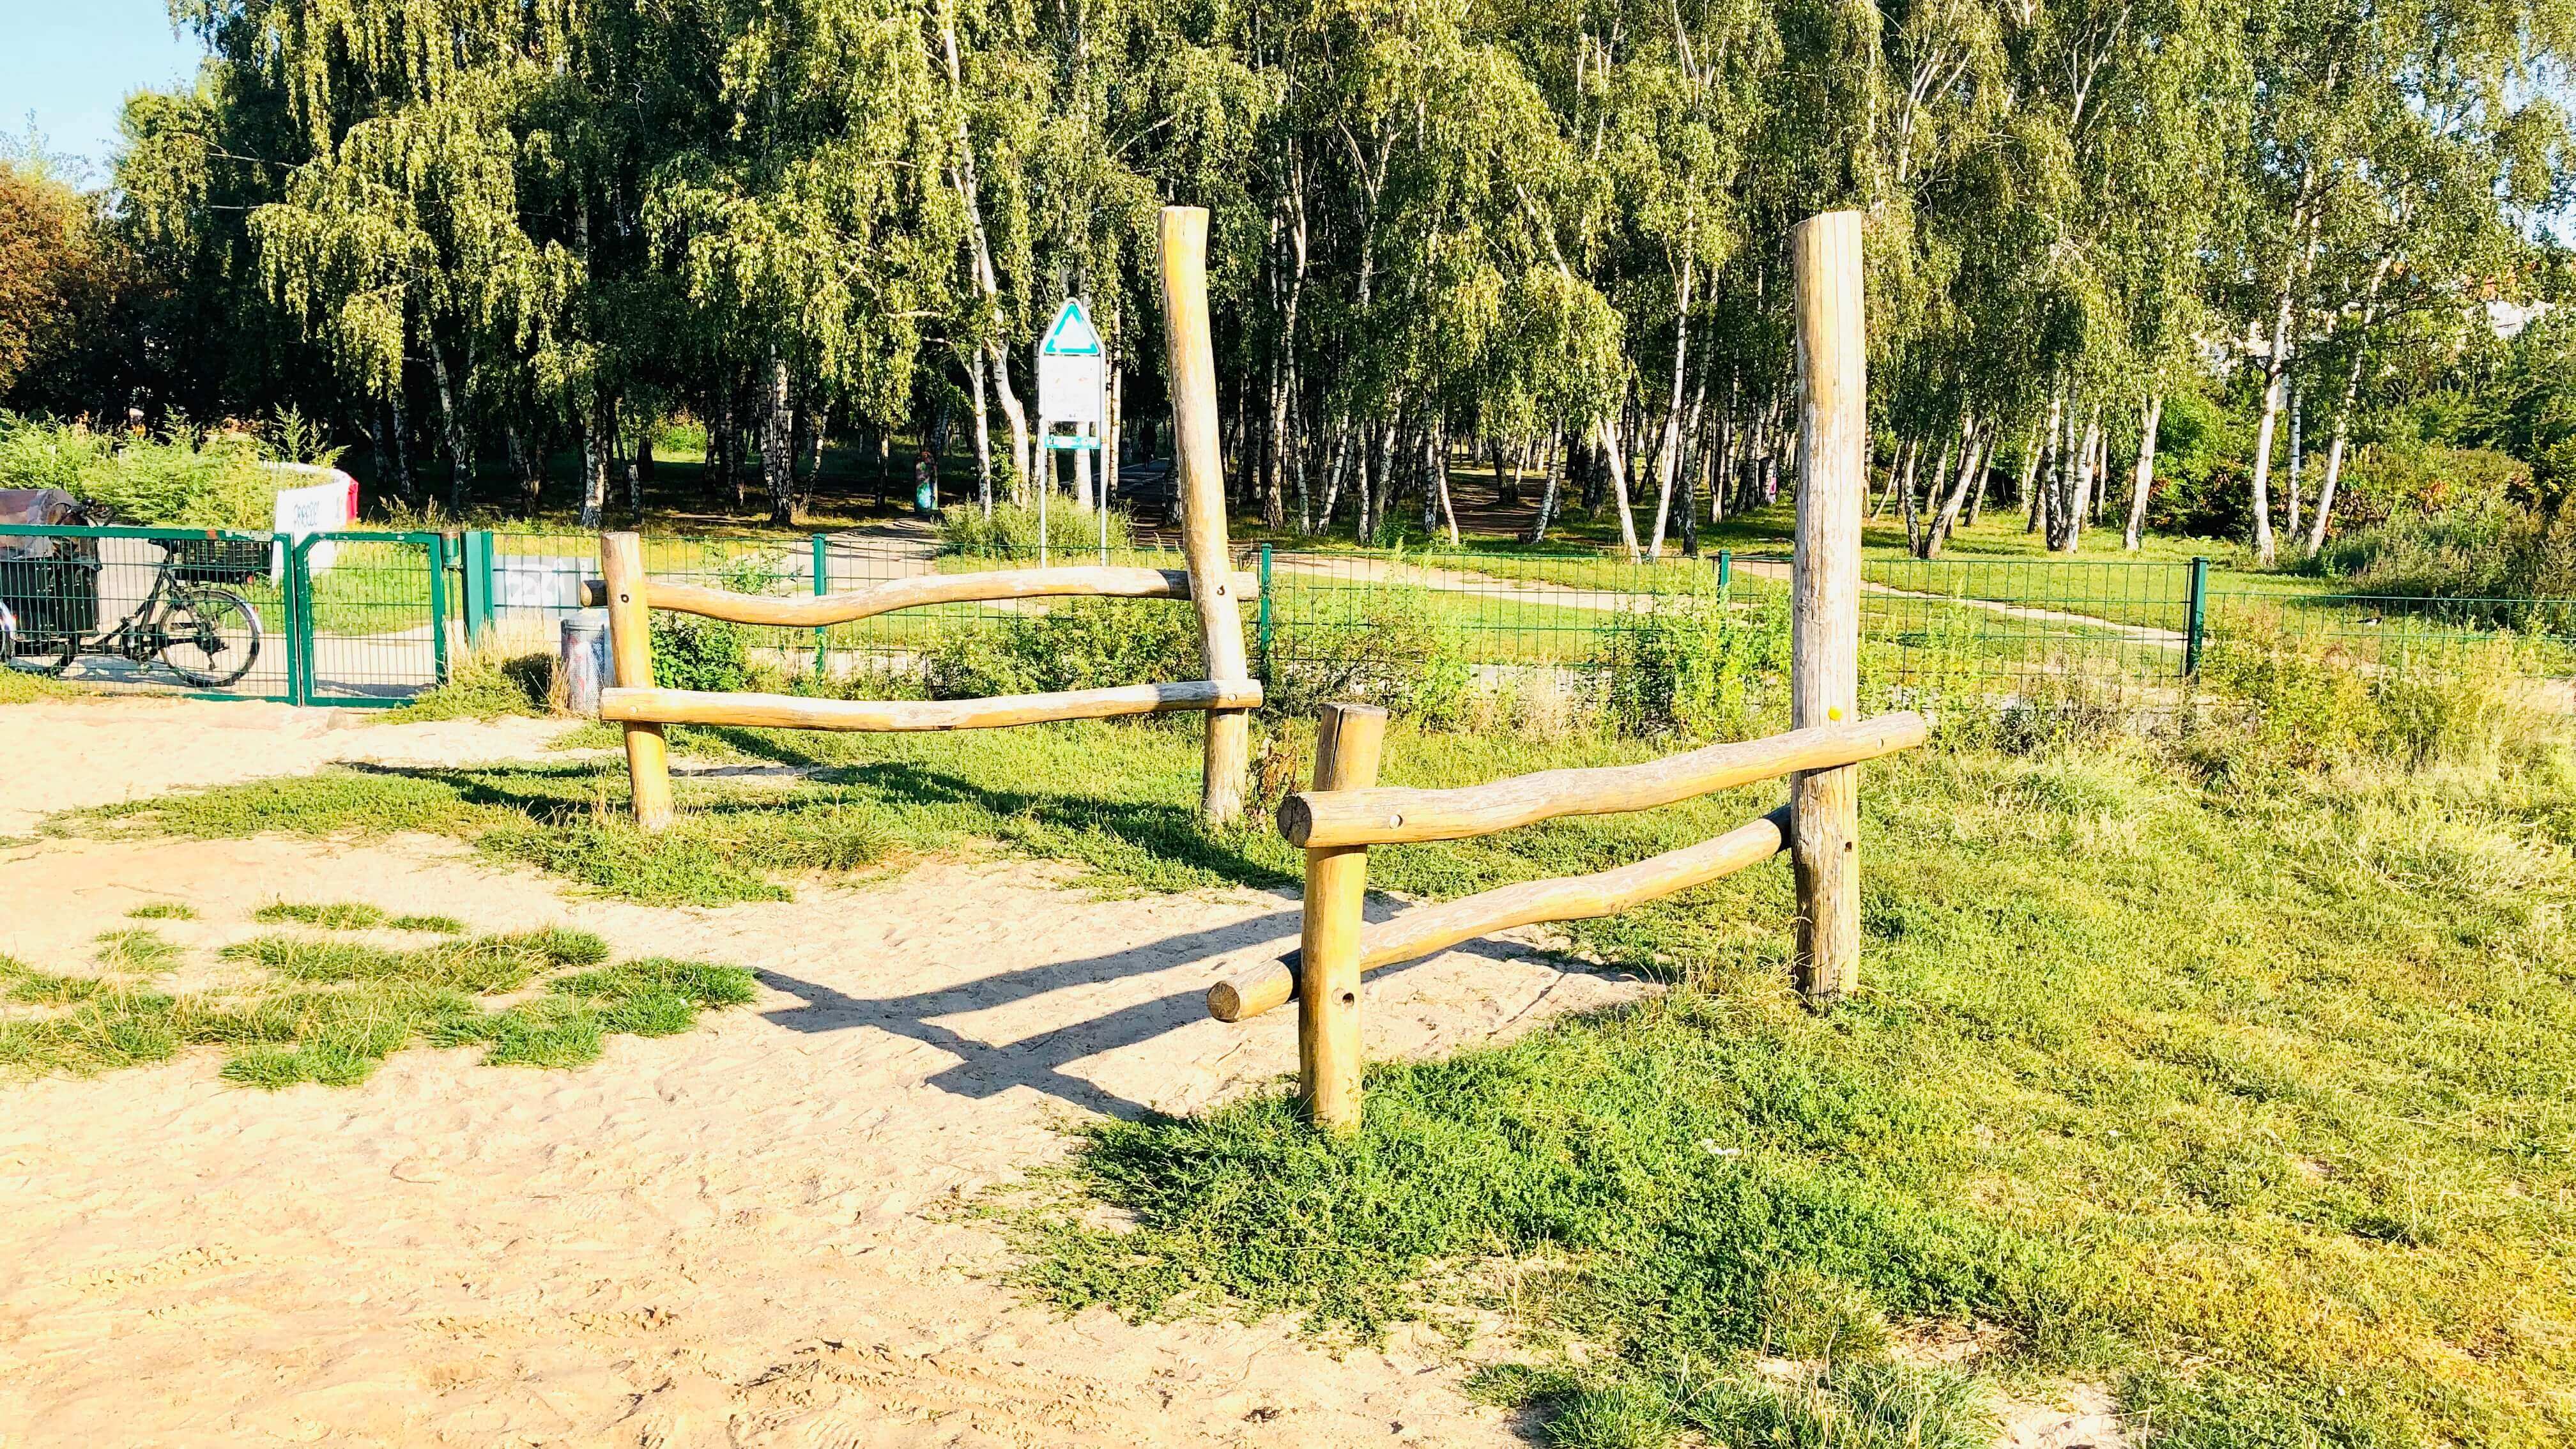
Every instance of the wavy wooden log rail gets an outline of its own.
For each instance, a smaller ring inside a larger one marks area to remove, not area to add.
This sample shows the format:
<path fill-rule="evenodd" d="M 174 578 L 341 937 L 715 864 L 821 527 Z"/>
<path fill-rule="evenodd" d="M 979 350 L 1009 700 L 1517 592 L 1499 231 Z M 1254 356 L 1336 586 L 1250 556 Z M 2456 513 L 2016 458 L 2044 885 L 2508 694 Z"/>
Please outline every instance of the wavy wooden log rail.
<path fill-rule="evenodd" d="M 1612 915 L 1719 878 L 1771 858 L 1787 847 L 1790 817 L 1786 807 L 1706 841 L 1596 874 L 1520 883 L 1442 903 L 1413 907 L 1389 921 L 1363 929 L 1359 962 L 1362 973 L 1418 959 L 1459 944 L 1520 926 Z M 1281 1005 L 1295 997 L 1299 957 L 1295 952 L 1232 973 L 1207 991 L 1209 1014 L 1222 1021 L 1239 1022 Z"/>
<path fill-rule="evenodd" d="M 1071 596 L 1190 599 L 1193 595 L 1187 571 L 1115 566 L 1076 566 L 988 571 L 902 578 L 847 592 L 804 596 L 747 595 L 720 589 L 662 581 L 645 582 L 645 607 L 751 625 L 824 628 L 923 605 Z M 1255 575 L 1232 572 L 1223 587 L 1239 597 L 1259 592 Z M 587 580 L 583 586 L 584 602 L 595 607 L 607 603 L 605 580 Z"/>
<path fill-rule="evenodd" d="M 1277 828 L 1291 844 L 1311 848 L 1439 841 L 1477 837 L 1553 818 L 1639 811 L 1790 773 L 1849 765 L 1919 745 L 1928 738 L 1929 725 L 1919 713 L 1897 712 L 1865 720 L 1811 727 L 1751 741 L 1731 742 L 1640 764 L 1536 772 L 1475 786 L 1448 789 L 1382 788 L 1292 794 L 1278 807 Z"/>
<path fill-rule="evenodd" d="M 919 732 L 1009 727 L 1026 724 L 1198 710 L 1258 708 L 1263 692 L 1257 680 L 1130 685 L 1041 694 L 930 701 L 858 701 L 751 692 L 707 692 L 657 688 L 607 688 L 601 692 L 600 718 L 609 722 L 714 725 L 866 732 Z"/>

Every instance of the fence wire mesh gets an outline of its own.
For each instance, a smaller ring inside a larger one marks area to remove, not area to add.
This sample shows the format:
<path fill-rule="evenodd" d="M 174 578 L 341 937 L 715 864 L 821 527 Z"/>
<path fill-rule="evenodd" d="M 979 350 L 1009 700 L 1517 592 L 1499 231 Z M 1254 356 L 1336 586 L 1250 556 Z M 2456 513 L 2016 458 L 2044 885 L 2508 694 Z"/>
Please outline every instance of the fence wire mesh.
<path fill-rule="evenodd" d="M 0 527 L 0 625 L 9 667 L 102 686 L 162 687 L 216 696 L 298 703 L 397 704 L 445 679 L 451 633 L 445 626 L 447 540 L 438 534 L 346 532 L 282 540 L 267 533 L 196 529 Z"/>
<path fill-rule="evenodd" d="M 71 679 L 310 703 L 395 704 L 443 680 L 460 649 L 551 653 L 598 571 L 597 535 L 570 531 L 346 532 L 280 544 L 265 533 L 18 527 L 0 529 L 0 604 L 10 609 L 12 668 L 64 670 Z M 1247 644 L 1276 708 L 1302 709 L 1331 698 L 1366 698 L 1427 712 L 1475 691 L 1559 696 L 1622 713 L 1776 714 L 1785 703 L 1790 555 L 1746 552 L 1635 561 L 1618 555 L 1502 549 L 1400 553 L 1245 548 L 1237 558 L 1263 585 L 1245 612 Z M 2218 573 L 2186 561 L 1868 558 L 1860 610 L 1865 708 L 2004 709 L 2077 703 L 2155 710 L 2183 699 L 2192 683 L 2290 654 L 2373 681 L 2504 671 L 2576 692 L 2576 601 L 2341 595 L 2299 578 Z M 647 536 L 645 566 L 651 578 L 771 595 L 843 593 L 909 577 L 1040 566 L 1034 554 L 949 547 L 931 532 L 745 533 Z M 930 605 L 824 629 L 769 627 L 742 631 L 747 663 L 782 676 L 923 675 L 942 651 L 1028 622 L 1062 601 L 1024 600 Z M 1043 560 L 1183 569 L 1177 549 L 1122 546 Z"/>

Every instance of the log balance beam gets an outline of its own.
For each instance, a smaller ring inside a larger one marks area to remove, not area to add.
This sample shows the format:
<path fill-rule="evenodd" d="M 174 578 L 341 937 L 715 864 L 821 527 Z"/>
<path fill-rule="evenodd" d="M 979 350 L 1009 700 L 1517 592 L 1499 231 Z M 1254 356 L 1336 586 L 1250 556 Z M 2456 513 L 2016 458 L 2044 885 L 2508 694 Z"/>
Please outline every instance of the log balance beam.
<path fill-rule="evenodd" d="M 1071 596 L 1186 599 L 1193 598 L 1188 571 L 1134 567 L 1080 566 L 965 573 L 897 579 L 852 592 L 790 597 L 746 595 L 718 589 L 648 579 L 644 586 L 646 608 L 757 626 L 822 627 L 860 621 L 894 611 L 934 604 Z M 1258 576 L 1237 571 L 1228 580 L 1237 597 L 1258 596 Z M 605 579 L 584 581 L 583 600 L 592 607 L 608 604 Z"/>
<path fill-rule="evenodd" d="M 1333 1136 L 1356 1131 L 1361 1112 L 1361 975 L 1508 927 L 1608 915 L 1718 878 L 1785 851 L 1791 855 L 1797 890 L 1796 974 L 1809 1001 L 1823 1007 L 1857 986 L 1859 941 L 1858 764 L 1924 742 L 1929 728 L 1918 714 L 1858 718 L 1860 527 L 1868 484 L 1862 214 L 1848 210 L 1809 217 L 1791 231 L 1802 444 L 1791 596 L 1791 731 L 1769 739 L 1716 746 L 1641 765 L 1538 773 L 1458 790 L 1375 789 L 1385 712 L 1351 703 L 1327 706 L 1318 735 L 1315 788 L 1282 803 L 1277 825 L 1307 856 L 1299 949 L 1293 956 L 1229 975 L 1207 993 L 1212 1016 L 1239 1021 L 1294 997 L 1299 1003 L 1300 1094 L 1313 1121 Z M 1789 776 L 1789 805 L 1709 841 L 1594 875 L 1525 883 L 1410 911 L 1374 928 L 1362 920 L 1370 845 L 1471 838 L 1552 818 L 1642 810 L 1781 775 Z"/>
<path fill-rule="evenodd" d="M 1228 544 L 1205 262 L 1208 216 L 1204 209 L 1166 207 L 1160 216 L 1161 270 L 1186 570 L 1098 566 L 989 571 L 898 579 L 849 593 L 793 598 L 758 596 L 647 579 L 637 534 L 601 535 L 602 579 L 584 597 L 608 610 L 615 683 L 601 692 L 600 718 L 623 726 L 637 822 L 648 833 L 668 828 L 673 810 L 664 729 L 674 723 L 849 731 L 943 731 L 1189 711 L 1207 714 L 1200 810 L 1212 824 L 1241 817 L 1248 756 L 1248 713 L 1263 702 L 1243 645 L 1239 601 L 1258 592 L 1257 580 L 1234 569 Z M 1045 694 L 945 701 L 841 701 L 752 692 L 697 692 L 654 687 L 650 643 L 650 610 L 663 609 L 749 625 L 817 629 L 923 605 L 1074 596 L 1187 599 L 1198 617 L 1206 679 L 1181 683 L 1145 683 Z"/>
<path fill-rule="evenodd" d="M 1853 764 L 1924 744 L 1930 727 L 1921 715 L 1909 712 L 1705 749 L 1639 765 L 1542 772 L 1449 790 L 1372 789 L 1292 794 L 1278 809 L 1279 828 L 1290 843 L 1313 848 L 1469 838 L 1554 818 L 1638 811 L 1802 770 Z M 1406 962 L 1514 927 L 1611 915 L 1723 877 L 1788 849 L 1789 811 L 1784 807 L 1715 838 L 1597 874 L 1516 884 L 1456 900 L 1418 907 L 1363 931 L 1359 967 L 1363 973 Z M 1298 957 L 1294 953 L 1233 972 L 1208 990 L 1210 1015 L 1234 1023 L 1273 1009 L 1296 997 Z"/>
<path fill-rule="evenodd" d="M 1637 765 L 1535 773 L 1452 790 L 1374 788 L 1386 716 L 1373 706 L 1328 705 L 1318 734 L 1317 789 L 1289 796 L 1277 812 L 1281 834 L 1307 852 L 1299 950 L 1232 973 L 1208 989 L 1207 1008 L 1217 1020 L 1240 1022 L 1295 998 L 1299 1005 L 1301 1094 L 1316 1124 L 1337 1135 L 1356 1129 L 1360 1108 L 1359 986 L 1363 974 L 1514 927 L 1612 915 L 1732 874 L 1795 847 L 1795 801 L 1714 838 L 1600 873 L 1522 883 L 1410 910 L 1373 927 L 1362 920 L 1370 845 L 1477 837 L 1550 819 L 1643 810 L 1786 774 L 1843 769 L 1926 742 L 1930 726 L 1921 714 L 1903 712 L 1705 749 Z"/>

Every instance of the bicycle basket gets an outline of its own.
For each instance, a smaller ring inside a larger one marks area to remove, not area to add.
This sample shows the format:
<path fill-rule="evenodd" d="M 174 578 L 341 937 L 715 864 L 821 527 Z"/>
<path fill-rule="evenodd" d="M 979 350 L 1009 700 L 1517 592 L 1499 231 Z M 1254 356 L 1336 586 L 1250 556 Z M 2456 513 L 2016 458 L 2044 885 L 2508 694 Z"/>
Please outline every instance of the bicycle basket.
<path fill-rule="evenodd" d="M 16 619 L 15 640 L 21 651 L 70 635 L 94 632 L 98 621 L 98 559 L 79 554 L 46 558 L 0 560 L 0 598 Z"/>
<path fill-rule="evenodd" d="M 168 552 L 174 577 L 187 582 L 239 584 L 269 572 L 272 547 L 267 541 L 227 539 L 177 539 L 160 541 Z"/>

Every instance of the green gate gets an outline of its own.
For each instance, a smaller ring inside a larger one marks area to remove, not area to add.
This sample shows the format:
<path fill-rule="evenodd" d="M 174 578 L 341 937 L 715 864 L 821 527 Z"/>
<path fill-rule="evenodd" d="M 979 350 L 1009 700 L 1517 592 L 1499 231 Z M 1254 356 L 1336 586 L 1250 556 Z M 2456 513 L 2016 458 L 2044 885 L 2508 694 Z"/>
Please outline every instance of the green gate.
<path fill-rule="evenodd" d="M 151 686 L 201 697 L 365 707 L 395 706 L 447 680 L 450 662 L 449 539 L 438 532 L 342 531 L 283 540 L 267 532 L 213 529 L 0 525 L 0 539 L 47 538 L 41 551 L 12 546 L 0 560 L 0 601 L 19 622 L 16 667 L 54 667 L 70 649 L 69 679 L 107 686 Z M 238 679 L 214 688 L 192 687 L 152 645 L 168 630 L 170 601 L 180 589 L 238 598 L 248 616 L 227 615 L 221 642 L 229 659 L 251 658 Z"/>

